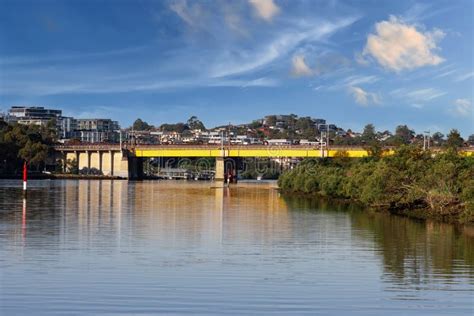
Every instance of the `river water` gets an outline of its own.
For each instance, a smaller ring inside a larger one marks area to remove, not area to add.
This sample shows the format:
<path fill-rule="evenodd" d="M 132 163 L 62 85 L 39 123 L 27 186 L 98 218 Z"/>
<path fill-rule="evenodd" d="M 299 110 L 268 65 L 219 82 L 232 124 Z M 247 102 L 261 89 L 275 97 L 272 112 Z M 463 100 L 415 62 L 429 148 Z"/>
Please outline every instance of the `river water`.
<path fill-rule="evenodd" d="M 268 184 L 240 184 L 236 187 L 215 189 L 205 182 L 77 180 L 31 181 L 27 201 L 22 200 L 21 182 L 0 180 L 0 315 L 155 314 L 240 314 L 401 315 L 472 315 L 474 310 L 474 228 L 420 221 L 314 200 L 284 197 Z"/>

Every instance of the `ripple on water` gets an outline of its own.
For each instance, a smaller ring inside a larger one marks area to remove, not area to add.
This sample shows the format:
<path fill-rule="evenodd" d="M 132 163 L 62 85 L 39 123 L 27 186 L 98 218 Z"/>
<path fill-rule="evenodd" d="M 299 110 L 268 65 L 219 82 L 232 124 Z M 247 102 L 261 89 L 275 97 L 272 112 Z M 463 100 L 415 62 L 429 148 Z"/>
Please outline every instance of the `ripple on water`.
<path fill-rule="evenodd" d="M 209 183 L 199 182 L 147 181 L 139 182 L 87 180 L 33 181 L 24 210 L 20 182 L 0 180 L 0 314 L 56 315 L 75 314 L 184 314 L 254 314 L 258 313 L 337 314 L 373 315 L 384 314 L 466 315 L 472 313 L 474 282 L 474 240 L 471 231 L 444 224 L 426 223 L 388 215 L 369 213 L 352 206 L 331 205 L 326 202 L 281 196 L 268 185 L 250 184 L 238 188 L 210 189 Z"/>

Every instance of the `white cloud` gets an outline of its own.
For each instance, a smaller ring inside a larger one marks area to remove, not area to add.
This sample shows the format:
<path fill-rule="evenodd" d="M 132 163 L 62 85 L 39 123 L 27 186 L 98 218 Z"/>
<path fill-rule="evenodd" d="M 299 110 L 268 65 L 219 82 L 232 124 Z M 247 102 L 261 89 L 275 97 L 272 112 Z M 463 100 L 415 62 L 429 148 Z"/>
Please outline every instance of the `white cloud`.
<path fill-rule="evenodd" d="M 415 108 L 420 109 L 426 106 L 429 102 L 442 96 L 448 94 L 444 91 L 442 91 L 435 88 L 427 88 L 415 89 L 411 90 L 406 88 L 398 88 L 390 92 L 390 95 L 398 99 L 399 103 L 405 104 Z"/>
<path fill-rule="evenodd" d="M 295 77 L 312 76 L 317 76 L 321 78 L 321 80 L 329 76 L 333 76 L 339 72 L 348 70 L 351 62 L 343 56 L 331 51 L 317 52 L 313 50 L 299 47 L 294 54 L 291 61 L 291 69 L 290 73 Z M 311 59 L 315 61 L 309 66 L 306 61 L 306 56 L 311 55 Z M 321 88 L 336 89 L 335 84 L 330 86 L 321 86 Z M 338 86 L 338 88 L 345 88 L 347 84 L 346 82 Z"/>
<path fill-rule="evenodd" d="M 453 69 L 449 70 L 435 76 L 434 78 L 441 78 L 455 74 L 457 71 L 456 69 Z"/>
<path fill-rule="evenodd" d="M 403 19 L 406 21 L 419 21 L 424 13 L 425 13 L 430 9 L 432 9 L 430 5 L 421 3 L 416 3 L 406 11 L 403 15 Z"/>
<path fill-rule="evenodd" d="M 472 119 L 473 107 L 471 101 L 467 99 L 456 99 L 451 109 L 452 114 L 453 114 L 457 116 L 464 117 L 471 115 L 471 119 Z"/>
<path fill-rule="evenodd" d="M 408 22 L 425 20 L 444 13 L 453 9 L 456 8 L 456 5 L 452 6 L 444 6 L 438 9 L 435 8 L 432 4 L 420 3 L 416 3 L 403 14 L 403 19 Z"/>
<path fill-rule="evenodd" d="M 275 79 L 265 77 L 261 77 L 261 78 L 245 80 L 246 79 L 220 80 L 209 83 L 208 86 L 234 87 L 239 87 L 243 88 L 250 87 L 274 87 L 279 85 L 279 81 Z"/>
<path fill-rule="evenodd" d="M 380 78 L 376 76 L 372 75 L 366 76 L 361 76 L 358 75 L 354 76 L 350 76 L 345 79 L 344 80 L 344 84 L 350 86 L 356 86 L 362 84 L 371 84 L 376 82 L 379 81 Z"/>
<path fill-rule="evenodd" d="M 362 54 L 364 56 L 371 56 L 382 66 L 387 69 L 397 72 L 404 70 L 409 70 L 430 65 L 437 65 L 445 60 L 434 52 L 438 49 L 437 42 L 442 39 L 446 34 L 437 28 L 430 32 L 424 32 L 420 30 L 414 25 L 408 24 L 392 15 L 388 21 L 383 21 L 375 24 L 375 34 L 370 34 L 367 39 L 367 42 Z"/>
<path fill-rule="evenodd" d="M 196 2 L 192 5 L 188 5 L 187 0 L 174 0 L 170 5 L 170 9 L 175 12 L 178 16 L 188 24 L 195 27 L 202 23 L 202 18 L 204 13 L 200 5 Z"/>
<path fill-rule="evenodd" d="M 313 23 L 302 28 L 291 29 L 287 31 L 283 31 L 274 39 L 259 46 L 250 49 L 230 50 L 226 51 L 220 56 L 216 57 L 213 65 L 210 70 L 211 77 L 222 77 L 252 72 L 265 66 L 283 56 L 287 56 L 292 51 L 303 42 L 310 42 L 324 39 L 340 29 L 345 27 L 355 22 L 356 18 L 350 17 L 333 22 L 321 21 Z"/>
<path fill-rule="evenodd" d="M 288 73 L 288 63 L 294 55 L 300 54 L 309 57 L 303 48 L 326 41 L 331 35 L 356 21 L 359 16 L 348 16 L 329 21 L 319 18 L 302 20 L 291 16 L 280 24 L 271 26 L 271 30 L 252 30 L 252 37 L 248 40 L 231 33 L 235 29 L 242 29 L 239 25 L 247 26 L 243 13 L 248 14 L 250 7 L 247 1 L 237 5 L 229 5 L 229 11 L 218 1 L 216 6 L 188 0 L 169 0 L 164 13 L 173 16 L 180 31 L 184 27 L 192 32 L 183 34 L 184 38 L 173 38 L 177 35 L 172 33 L 169 47 L 163 47 L 158 53 L 161 58 L 149 59 L 159 44 L 152 43 L 147 46 L 113 52 L 115 58 L 106 58 L 109 53 L 74 54 L 74 58 L 78 62 L 71 63 L 73 56 L 58 60 L 47 55 L 45 60 L 33 60 L 23 59 L 11 60 L 4 64 L 5 59 L 0 57 L 0 66 L 9 79 L 2 84 L 1 95 L 26 96 L 60 95 L 86 93 L 107 93 L 145 91 L 160 91 L 214 86 L 240 87 L 261 86 L 270 87 L 279 85 L 282 73 Z M 316 75 L 318 70 L 316 58 L 312 57 L 311 69 Z M 251 21 L 253 26 L 259 22 Z"/>
<path fill-rule="evenodd" d="M 271 21 L 274 16 L 279 13 L 280 9 L 274 2 L 273 0 L 249 0 L 249 2 L 254 8 L 258 16 L 263 19 L 267 21 Z"/>
<path fill-rule="evenodd" d="M 410 105 L 413 106 L 411 107 L 418 109 L 420 109 L 424 107 L 424 104 L 414 103 Z"/>
<path fill-rule="evenodd" d="M 424 88 L 426 89 L 421 89 L 410 91 L 405 93 L 405 96 L 413 100 L 418 101 L 429 101 L 439 97 L 446 94 L 446 92 L 440 91 L 436 89 L 432 88 Z"/>
<path fill-rule="evenodd" d="M 231 12 L 226 12 L 224 15 L 224 20 L 227 26 L 233 31 L 239 34 L 244 36 L 248 36 L 248 32 L 242 25 L 240 16 Z"/>
<path fill-rule="evenodd" d="M 299 55 L 295 55 L 292 60 L 292 73 L 293 75 L 298 77 L 303 76 L 309 76 L 313 74 L 313 72 L 310 67 L 306 64 L 304 57 L 305 56 Z"/>
<path fill-rule="evenodd" d="M 238 88 L 255 87 L 274 87 L 279 85 L 279 81 L 273 78 L 263 77 L 244 79 L 216 79 L 208 78 L 164 79 L 151 80 L 150 78 L 139 78 L 132 80 L 125 78 L 117 80 L 103 80 L 99 79 L 94 81 L 77 78 L 69 78 L 65 80 L 65 76 L 58 76 L 54 78 L 52 76 L 49 82 L 40 82 L 33 80 L 28 81 L 22 80 L 10 81 L 2 87 L 2 93 L 13 95 L 32 96 L 42 96 L 68 94 L 79 94 L 86 93 L 91 94 L 136 92 L 143 91 L 162 91 L 193 88 L 200 87 L 234 87 Z"/>
<path fill-rule="evenodd" d="M 463 75 L 459 76 L 455 79 L 456 82 L 460 82 L 474 77 L 474 72 L 469 72 L 471 73 L 467 73 Z"/>
<path fill-rule="evenodd" d="M 355 86 L 359 86 L 363 84 L 372 84 L 380 80 L 381 79 L 377 76 L 371 75 L 352 75 L 354 76 L 349 76 L 342 79 L 338 80 L 334 83 L 326 86 L 326 89 L 331 91 L 335 91 L 343 89 L 349 89 L 350 91 L 350 88 Z"/>
<path fill-rule="evenodd" d="M 348 88 L 349 92 L 354 98 L 355 102 L 361 105 L 366 106 L 370 105 L 371 104 L 381 104 L 381 98 L 378 94 L 366 91 L 359 87 L 353 86 L 352 86 Z"/>
<path fill-rule="evenodd" d="M 356 52 L 354 58 L 355 60 L 359 65 L 366 66 L 370 63 L 369 62 L 360 52 Z"/>
<path fill-rule="evenodd" d="M 217 6 L 220 10 L 219 13 L 223 14 L 223 19 L 226 26 L 232 31 L 236 34 L 247 37 L 249 36 L 249 31 L 247 27 L 247 23 L 243 17 L 243 8 L 242 3 L 234 1 L 221 1 L 216 3 L 220 4 Z"/>

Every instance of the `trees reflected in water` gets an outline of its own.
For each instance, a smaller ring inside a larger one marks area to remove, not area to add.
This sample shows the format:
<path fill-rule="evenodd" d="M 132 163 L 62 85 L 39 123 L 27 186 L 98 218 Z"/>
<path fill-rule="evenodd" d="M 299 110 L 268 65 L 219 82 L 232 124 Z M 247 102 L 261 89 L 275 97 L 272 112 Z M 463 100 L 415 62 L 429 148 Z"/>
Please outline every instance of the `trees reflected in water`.
<path fill-rule="evenodd" d="M 459 226 L 428 221 L 419 221 L 403 217 L 363 210 L 357 205 L 349 205 L 328 200 L 281 196 L 276 190 L 260 185 L 241 185 L 229 188 L 211 188 L 210 183 L 151 181 L 142 182 L 83 180 L 77 181 L 54 181 L 32 184 L 24 212 L 21 191 L 7 186 L 0 186 L 0 195 L 5 198 L 0 200 L 0 243 L 9 240 L 24 248 L 41 249 L 45 247 L 60 252 L 63 246 L 73 247 L 100 242 L 102 247 L 110 250 L 118 246 L 139 247 L 195 247 L 220 251 L 227 245 L 259 245 L 275 254 L 297 247 L 298 251 L 307 251 L 307 255 L 334 260 L 339 248 L 344 256 L 356 253 L 373 258 L 384 268 L 382 277 L 391 282 L 422 284 L 434 278 L 444 283 L 456 282 L 458 275 L 474 279 L 474 226 Z"/>
<path fill-rule="evenodd" d="M 359 238 L 372 239 L 376 247 L 375 249 L 382 259 L 386 277 L 422 284 L 429 278 L 437 278 L 442 279 L 446 282 L 455 282 L 457 276 L 460 272 L 474 278 L 474 226 L 460 226 L 431 221 L 414 220 L 410 218 L 367 210 L 353 204 L 349 205 L 323 199 L 291 197 L 284 197 L 289 208 L 299 212 L 332 213 L 346 213 L 350 219 L 353 235 Z"/>

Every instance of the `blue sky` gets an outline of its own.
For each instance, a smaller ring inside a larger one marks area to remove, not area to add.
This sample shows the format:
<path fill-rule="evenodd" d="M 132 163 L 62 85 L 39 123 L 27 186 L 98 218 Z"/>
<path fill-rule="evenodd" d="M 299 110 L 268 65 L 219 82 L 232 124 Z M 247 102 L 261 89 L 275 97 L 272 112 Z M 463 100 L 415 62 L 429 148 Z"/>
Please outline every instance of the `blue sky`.
<path fill-rule="evenodd" d="M 187 0 L 151 1 L 53 1 L 0 0 L 0 110 L 4 111 L 12 105 L 39 105 L 63 109 L 64 114 L 80 117 L 111 117 L 127 127 L 137 116 L 155 125 L 167 122 L 183 121 L 195 114 L 209 126 L 230 123 L 242 123 L 270 114 L 294 113 L 301 116 L 321 117 L 344 128 L 359 130 L 367 123 L 374 123 L 377 129 L 392 129 L 399 124 L 407 124 L 419 132 L 426 130 L 447 132 L 452 128 L 458 128 L 464 136 L 474 133 L 473 93 L 474 89 L 474 2 L 469 0 L 449 1 L 357 1 L 235 0 L 195 1 Z"/>

